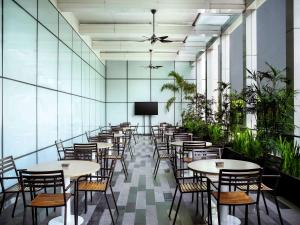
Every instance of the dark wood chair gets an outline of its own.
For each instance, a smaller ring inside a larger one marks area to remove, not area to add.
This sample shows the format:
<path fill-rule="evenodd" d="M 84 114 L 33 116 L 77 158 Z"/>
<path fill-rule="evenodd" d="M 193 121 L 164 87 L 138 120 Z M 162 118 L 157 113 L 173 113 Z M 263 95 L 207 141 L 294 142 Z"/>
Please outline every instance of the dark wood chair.
<path fill-rule="evenodd" d="M 177 192 L 178 190 L 180 193 L 180 195 L 176 211 L 173 222 L 173 225 L 175 225 L 183 194 L 197 194 L 196 212 L 198 215 L 199 207 L 199 193 L 201 193 L 202 197 L 202 217 L 204 217 L 203 193 L 206 193 L 208 197 L 207 211 L 208 213 L 208 224 L 210 225 L 212 224 L 211 209 L 210 185 L 210 181 L 207 177 L 201 176 L 181 176 L 186 172 L 192 172 L 188 169 L 178 169 L 176 168 L 174 163 L 172 163 L 172 167 L 175 179 L 176 179 L 176 187 L 172 202 L 169 213 L 169 218 L 171 218 L 171 214 L 172 210 L 175 200 Z"/>
<path fill-rule="evenodd" d="M 20 170 L 17 170 L 15 164 L 14 160 L 12 156 L 9 156 L 4 158 L 0 159 L 0 184 L 2 197 L 0 205 L 0 213 L 1 213 L 4 207 L 5 200 L 7 199 L 7 195 L 14 194 L 16 195 L 12 213 L 12 217 L 14 217 L 16 207 L 20 192 L 22 192 L 21 184 L 20 180 L 19 173 Z M 8 182 L 14 183 L 14 184 L 7 187 Z M 24 191 L 28 192 L 29 190 L 27 187 Z M 25 204 L 24 202 L 24 206 L 25 208 Z"/>
<path fill-rule="evenodd" d="M 174 133 L 173 136 L 173 141 L 192 141 L 193 137 L 192 134 L 188 133 Z"/>
<path fill-rule="evenodd" d="M 168 146 L 166 142 L 158 142 L 157 138 L 158 137 L 154 136 L 155 150 L 154 150 L 157 154 L 157 158 L 155 166 L 153 173 L 154 175 L 154 179 L 156 178 L 157 174 L 160 164 L 161 160 L 164 160 L 173 161 L 175 156 L 171 153 L 169 151 Z"/>
<path fill-rule="evenodd" d="M 129 151 L 131 158 L 133 158 L 133 150 L 131 145 L 132 141 L 132 139 L 133 135 L 132 130 L 127 130 L 126 132 L 125 130 L 124 136 L 124 140 L 126 143 L 125 149 L 128 151 Z"/>
<path fill-rule="evenodd" d="M 87 175 L 78 177 L 76 184 L 76 208 L 78 209 L 79 196 L 79 192 L 84 192 L 85 194 L 85 214 L 87 211 L 87 192 L 99 192 L 103 193 L 109 210 L 113 225 L 115 222 L 113 216 L 106 193 L 108 189 L 110 189 L 116 209 L 117 213 L 119 214 L 119 213 L 115 198 L 114 193 L 111 186 L 111 182 L 116 162 L 117 159 L 112 158 L 110 161 L 110 166 L 100 168 L 100 174 L 102 175 Z"/>
<path fill-rule="evenodd" d="M 60 139 L 58 140 L 56 140 L 55 143 L 57 150 L 58 156 L 58 160 L 64 160 L 66 156 L 66 151 L 67 153 L 68 157 L 69 155 L 69 153 L 72 152 L 73 149 L 74 151 L 73 147 L 66 147 L 63 145 L 63 141 Z"/>
<path fill-rule="evenodd" d="M 262 170 L 260 167 L 259 169 L 239 170 L 233 170 L 221 169 L 219 174 L 219 178 L 218 187 L 217 191 L 212 192 L 213 197 L 217 200 L 218 220 L 218 224 L 221 225 L 220 210 L 220 206 L 234 206 L 232 207 L 241 206 L 245 206 L 245 224 L 248 224 L 248 209 L 251 204 L 256 206 L 258 225 L 262 224 L 261 223 L 260 218 L 259 204 L 259 200 L 261 189 L 262 174 Z M 253 198 L 250 196 L 251 186 L 257 186 L 257 189 L 254 191 L 256 195 L 256 198 Z M 242 186 L 246 187 L 245 191 L 241 191 L 237 188 Z M 224 188 L 228 190 L 224 192 Z"/>
<path fill-rule="evenodd" d="M 138 125 L 130 125 L 131 130 L 132 128 L 132 133 L 135 144 L 137 143 L 136 139 L 139 138 L 138 131 L 139 123 L 136 124 Z"/>
<path fill-rule="evenodd" d="M 29 189 L 30 195 L 30 201 L 26 201 L 25 192 L 23 192 L 23 200 L 25 203 L 26 207 L 30 207 L 32 210 L 32 217 L 33 225 L 38 225 L 37 216 L 37 208 L 48 208 L 65 207 L 64 220 L 64 224 L 67 225 L 67 200 L 71 197 L 71 193 L 66 193 L 66 189 L 65 187 L 63 170 L 53 171 L 28 171 L 24 170 L 20 171 L 20 175 L 22 190 Z M 45 190 L 43 192 L 39 190 Z M 75 216 L 74 219 L 75 222 Z"/>
<path fill-rule="evenodd" d="M 98 161 L 98 152 L 97 143 L 89 143 L 85 144 L 74 144 L 74 151 L 75 159 L 79 160 L 83 160 L 92 161 L 93 159 L 93 153 L 95 153 L 96 157 L 95 156 L 97 163 Z"/>

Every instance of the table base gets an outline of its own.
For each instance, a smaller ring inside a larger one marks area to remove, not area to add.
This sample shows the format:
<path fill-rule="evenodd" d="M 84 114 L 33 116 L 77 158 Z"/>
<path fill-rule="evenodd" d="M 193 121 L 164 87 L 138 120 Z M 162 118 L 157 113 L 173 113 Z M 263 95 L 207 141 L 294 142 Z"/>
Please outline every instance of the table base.
<path fill-rule="evenodd" d="M 64 218 L 63 216 L 59 216 L 54 218 L 49 221 L 48 225 L 63 225 L 64 223 Z M 67 225 L 75 225 L 74 216 L 68 216 L 67 221 Z M 82 224 L 84 221 L 83 217 L 79 216 L 78 217 L 78 225 Z"/>

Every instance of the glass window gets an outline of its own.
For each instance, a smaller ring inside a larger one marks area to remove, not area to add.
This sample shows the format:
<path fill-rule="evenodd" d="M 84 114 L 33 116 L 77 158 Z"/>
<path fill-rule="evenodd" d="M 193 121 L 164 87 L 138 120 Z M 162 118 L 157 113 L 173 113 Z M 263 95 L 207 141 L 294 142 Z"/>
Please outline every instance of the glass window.
<path fill-rule="evenodd" d="M 49 0 L 39 0 L 38 3 L 38 17 L 39 21 L 55 34 L 57 37 L 58 35 L 58 12 L 56 9 Z"/>
<path fill-rule="evenodd" d="M 106 124 L 105 118 L 106 120 L 105 112 L 106 104 L 104 103 L 99 103 L 101 104 L 100 117 L 101 121 L 100 119 L 100 124 L 101 126 L 105 126 Z"/>
<path fill-rule="evenodd" d="M 105 87 L 106 83 L 105 85 L 105 79 L 101 77 L 100 76 L 101 83 L 100 98 L 101 101 L 105 101 Z"/>
<path fill-rule="evenodd" d="M 89 87 L 90 91 L 90 98 L 95 99 L 96 99 L 96 80 L 95 73 L 96 73 L 94 69 L 90 68 L 90 83 Z"/>
<path fill-rule="evenodd" d="M 96 128 L 100 128 L 99 127 L 101 124 L 101 114 L 103 114 L 106 112 L 102 111 L 101 110 L 101 104 L 103 103 L 97 102 L 95 104 L 96 109 L 95 107 L 95 124 Z"/>
<path fill-rule="evenodd" d="M 88 99 L 82 98 L 82 118 L 83 128 L 83 132 L 89 131 L 90 129 L 90 100 Z"/>
<path fill-rule="evenodd" d="M 40 25 L 38 27 L 38 83 L 39 85 L 55 89 L 57 89 L 57 57 L 58 39 L 50 33 L 50 32 Z"/>
<path fill-rule="evenodd" d="M 168 90 L 164 90 L 162 93 L 161 88 L 162 86 L 167 83 L 174 83 L 174 81 L 172 80 L 151 80 L 151 94 L 152 98 L 151 99 L 152 101 L 165 102 L 169 100 L 170 98 L 174 96 L 174 92 Z"/>
<path fill-rule="evenodd" d="M 58 159 L 58 155 L 56 147 L 54 146 L 55 147 L 51 147 L 41 151 L 37 153 L 38 155 L 38 163 L 48 162 L 55 161 Z M 23 168 L 25 167 L 20 167 Z"/>
<path fill-rule="evenodd" d="M 4 35 L 3 37 L 4 41 L 3 52 L 4 56 L 3 61 L 4 68 L 3 69 L 3 76 L 9 77 L 18 80 L 35 84 L 36 82 L 36 21 L 12 1 L 4 1 Z"/>
<path fill-rule="evenodd" d="M 72 38 L 73 40 L 72 33 L 72 28 L 62 15 L 59 15 L 59 38 L 67 45 L 71 48 L 72 48 Z"/>
<path fill-rule="evenodd" d="M 127 100 L 127 81 L 125 80 L 108 80 L 106 81 L 107 87 L 106 86 L 107 96 L 107 102 L 126 102 Z"/>
<path fill-rule="evenodd" d="M 83 42 L 82 43 L 82 57 L 88 64 L 89 62 L 89 49 L 87 45 Z"/>
<path fill-rule="evenodd" d="M 134 105 L 136 104 L 132 103 L 128 103 L 128 121 L 129 121 L 133 124 L 131 125 L 135 125 L 139 124 L 139 126 L 142 126 L 143 124 L 143 116 L 136 116 L 134 110 Z M 140 128 L 142 131 L 144 130 L 140 127 Z"/>
<path fill-rule="evenodd" d="M 58 80 L 58 90 L 60 90 L 66 92 L 71 93 L 71 87 L 72 67 L 72 51 L 66 46 L 61 42 L 59 44 L 59 61 Z"/>
<path fill-rule="evenodd" d="M 167 76 L 170 72 L 175 70 L 174 66 L 174 61 L 154 61 L 153 64 L 155 66 L 164 66 L 162 67 L 157 69 L 153 69 L 151 74 L 151 78 L 155 78 L 170 79 L 174 79 Z"/>
<path fill-rule="evenodd" d="M 96 102 L 94 100 L 90 100 L 90 114 L 89 118 L 90 122 L 90 128 L 88 129 L 92 130 L 96 129 Z"/>
<path fill-rule="evenodd" d="M 4 156 L 14 155 L 15 158 L 22 155 L 36 150 L 36 87 L 13 81 L 7 80 L 3 80 L 4 89 L 3 90 L 3 128 L 5 131 L 3 135 Z"/>
<path fill-rule="evenodd" d="M 73 49 L 81 58 L 81 39 L 79 35 L 73 30 Z"/>
<path fill-rule="evenodd" d="M 49 90 L 42 88 L 38 88 L 38 93 L 37 91 L 38 99 L 38 106 L 37 104 L 38 110 L 37 120 L 38 122 L 38 149 L 48 146 L 52 145 L 57 138 L 57 92 Z"/>
<path fill-rule="evenodd" d="M 165 122 L 173 124 L 174 122 L 174 105 L 171 106 L 169 112 L 167 111 L 165 107 L 165 103 L 158 103 L 158 115 L 155 116 L 151 116 L 152 125 L 159 124 L 161 122 Z"/>
<path fill-rule="evenodd" d="M 72 123 L 72 115 L 71 108 L 72 110 L 71 99 L 71 95 L 66 94 L 62 93 L 58 93 L 58 139 L 66 140 L 72 137 L 71 131 Z"/>
<path fill-rule="evenodd" d="M 90 96 L 90 77 L 89 70 L 90 68 L 88 64 L 84 62 L 82 62 L 82 96 L 89 98 Z"/>
<path fill-rule="evenodd" d="M 185 78 L 186 79 L 196 79 L 196 66 L 193 65 L 193 62 L 182 62 L 176 61 L 175 64 L 175 71 Z"/>
<path fill-rule="evenodd" d="M 188 103 L 175 103 L 175 125 L 177 122 L 180 126 L 182 123 L 182 116 L 181 116 L 183 111 L 186 109 Z"/>
<path fill-rule="evenodd" d="M 72 69 L 72 93 L 77 95 L 81 95 L 82 88 L 81 87 L 81 82 L 82 84 L 81 77 L 81 62 L 82 60 L 74 53 L 73 52 Z"/>
<path fill-rule="evenodd" d="M 34 17 L 36 18 L 37 16 L 37 0 L 14 0 L 17 2 L 26 10 Z"/>
<path fill-rule="evenodd" d="M 127 76 L 126 72 L 127 70 L 127 62 L 125 61 L 108 61 L 107 64 L 107 75 L 106 73 L 107 78 L 126 78 Z M 104 75 L 103 71 L 103 69 L 101 74 Z"/>
<path fill-rule="evenodd" d="M 104 78 L 106 76 L 105 71 L 105 67 L 102 63 L 101 61 L 100 66 L 100 73 Z"/>
<path fill-rule="evenodd" d="M 79 135 L 83 133 L 82 130 L 82 111 L 81 106 L 82 98 L 76 96 L 72 96 L 72 135 L 73 137 Z"/>
<path fill-rule="evenodd" d="M 99 101 L 100 101 L 101 97 L 100 95 L 101 91 L 101 82 L 100 75 L 97 73 L 95 73 L 95 84 L 96 82 L 95 89 L 95 96 L 96 94 L 95 99 Z"/>
<path fill-rule="evenodd" d="M 150 63 L 149 61 L 132 61 L 128 62 L 128 77 L 131 78 L 150 78 L 150 69 L 146 67 L 148 67 Z"/>
<path fill-rule="evenodd" d="M 128 100 L 129 102 L 144 101 L 149 101 L 150 99 L 150 80 L 128 80 Z"/>

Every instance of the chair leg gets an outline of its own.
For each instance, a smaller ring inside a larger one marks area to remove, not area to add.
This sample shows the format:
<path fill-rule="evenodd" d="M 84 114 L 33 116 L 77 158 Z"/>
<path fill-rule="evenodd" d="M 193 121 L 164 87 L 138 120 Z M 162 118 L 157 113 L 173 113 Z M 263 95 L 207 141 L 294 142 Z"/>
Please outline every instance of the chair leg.
<path fill-rule="evenodd" d="M 160 159 L 158 159 L 158 162 L 156 170 L 154 177 L 155 178 L 156 178 L 159 167 L 160 163 Z"/>
<path fill-rule="evenodd" d="M 121 161 L 121 162 L 123 169 L 125 177 L 126 181 L 127 179 L 128 174 L 125 162 L 122 158 Z"/>
<path fill-rule="evenodd" d="M 279 206 L 278 201 L 276 196 L 274 196 L 274 198 L 275 202 L 279 217 L 280 220 L 280 224 L 283 225 L 283 221 L 281 213 Z"/>
<path fill-rule="evenodd" d="M 91 204 L 93 199 L 92 192 L 92 191 L 90 191 L 90 198 Z"/>
<path fill-rule="evenodd" d="M 267 203 L 266 201 L 264 192 L 262 190 L 261 194 L 262 192 L 262 196 L 265 208 L 267 216 L 268 214 L 269 216 L 269 213 Z"/>
<path fill-rule="evenodd" d="M 196 193 L 196 215 L 198 215 L 199 209 L 199 195 L 200 194 Z M 193 192 L 193 194 L 194 194 L 194 193 Z"/>
<path fill-rule="evenodd" d="M 119 214 L 118 208 L 116 202 L 113 190 L 112 189 L 111 184 L 110 186 L 109 184 L 112 195 L 114 203 L 116 208 L 117 214 Z"/>
<path fill-rule="evenodd" d="M 85 215 L 87 212 L 87 191 L 85 191 L 85 201 L 84 199 L 85 203 Z"/>
<path fill-rule="evenodd" d="M 12 217 L 14 217 L 15 213 L 16 206 L 18 201 L 19 193 L 21 192 L 17 192 L 16 197 L 14 204 L 12 213 Z"/>
<path fill-rule="evenodd" d="M 202 213 L 202 217 L 204 217 L 204 204 L 203 197 L 204 199 L 203 195 L 203 192 L 201 192 L 201 201 Z"/>
<path fill-rule="evenodd" d="M 245 208 L 245 225 L 248 225 L 248 205 L 246 205 Z"/>
<path fill-rule="evenodd" d="M 261 225 L 260 214 L 259 207 L 258 203 L 256 206 L 257 216 L 258 221 L 258 225 Z"/>
<path fill-rule="evenodd" d="M 113 225 L 115 225 L 114 219 L 113 218 L 113 214 L 112 214 L 108 199 L 106 195 L 106 193 L 104 193 L 105 199 L 106 199 L 106 203 L 107 203 L 111 218 Z"/>
<path fill-rule="evenodd" d="M 169 216 L 168 214 L 169 218 L 170 218 L 173 206 L 176 196 L 178 187 L 177 185 L 175 191 L 172 201 L 171 206 L 169 212 Z"/>
<path fill-rule="evenodd" d="M 4 207 L 4 205 L 6 195 L 4 191 L 3 194 L 0 208 L 0 213 L 1 213 Z"/>
<path fill-rule="evenodd" d="M 218 221 L 218 225 L 221 225 L 221 221 L 220 212 L 220 206 L 221 205 L 217 204 L 217 209 Z"/>
<path fill-rule="evenodd" d="M 153 175 L 155 175 L 156 169 L 158 164 L 159 158 L 157 158 L 155 165 L 154 172 L 153 170 Z"/>
<path fill-rule="evenodd" d="M 35 220 L 35 224 L 38 225 L 38 221 L 37 208 L 34 208 Z"/>
<path fill-rule="evenodd" d="M 65 205 L 64 210 L 64 225 L 67 225 L 67 205 Z"/>
<path fill-rule="evenodd" d="M 174 218 L 173 223 L 173 225 L 175 225 L 177 216 L 180 206 L 182 198 L 182 193 L 180 193 L 180 196 L 178 204 Z"/>
<path fill-rule="evenodd" d="M 32 224 L 35 225 L 35 221 L 34 208 L 31 208 L 32 220 Z"/>
<path fill-rule="evenodd" d="M 207 196 L 208 200 L 208 225 L 212 225 L 212 216 L 211 207 L 211 203 L 210 192 L 207 193 L 208 198 Z"/>

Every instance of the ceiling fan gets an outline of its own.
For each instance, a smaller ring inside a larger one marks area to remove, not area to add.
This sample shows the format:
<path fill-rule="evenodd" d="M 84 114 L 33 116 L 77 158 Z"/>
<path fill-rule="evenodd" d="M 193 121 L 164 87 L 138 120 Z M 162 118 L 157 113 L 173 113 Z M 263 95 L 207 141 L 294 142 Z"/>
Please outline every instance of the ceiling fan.
<path fill-rule="evenodd" d="M 155 17 L 156 9 L 152 9 L 151 12 L 153 16 L 153 23 L 152 21 L 153 29 L 153 34 L 150 38 L 145 36 L 144 36 L 146 39 L 138 42 L 140 42 L 150 41 L 151 44 L 153 44 L 157 42 L 158 41 L 160 41 L 162 43 L 168 43 L 173 42 L 173 41 L 166 39 L 169 37 L 167 36 L 163 36 L 157 37 L 155 34 Z"/>
<path fill-rule="evenodd" d="M 147 67 L 146 65 L 146 68 L 154 69 L 158 69 L 164 66 L 156 66 L 152 65 L 152 49 L 149 50 L 150 56 L 150 63 Z"/>

